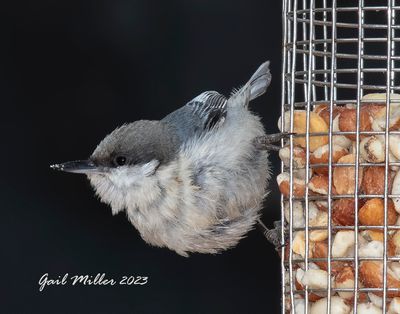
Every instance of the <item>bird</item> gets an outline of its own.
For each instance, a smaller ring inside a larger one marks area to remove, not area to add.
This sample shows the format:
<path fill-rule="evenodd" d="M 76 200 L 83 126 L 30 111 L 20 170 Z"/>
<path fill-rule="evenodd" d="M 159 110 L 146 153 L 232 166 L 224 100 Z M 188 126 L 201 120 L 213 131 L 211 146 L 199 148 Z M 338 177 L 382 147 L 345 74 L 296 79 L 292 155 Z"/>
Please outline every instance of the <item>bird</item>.
<path fill-rule="evenodd" d="M 106 136 L 98 145 L 88 159 L 51 165 L 52 169 L 67 172 L 85 174 L 99 199 L 110 206 L 113 215 L 124 212 L 131 223 L 138 231 L 145 242 L 156 247 L 165 247 L 185 257 L 193 253 L 204 253 L 215 254 L 234 247 L 260 220 L 260 213 L 271 175 L 268 157 L 269 151 L 278 149 L 273 143 L 282 139 L 286 133 L 266 134 L 260 117 L 249 109 L 249 102 L 265 93 L 271 81 L 270 64 L 267 60 L 259 67 L 246 84 L 236 89 L 227 97 L 215 91 L 206 91 L 160 120 L 140 120 L 122 125 Z"/>

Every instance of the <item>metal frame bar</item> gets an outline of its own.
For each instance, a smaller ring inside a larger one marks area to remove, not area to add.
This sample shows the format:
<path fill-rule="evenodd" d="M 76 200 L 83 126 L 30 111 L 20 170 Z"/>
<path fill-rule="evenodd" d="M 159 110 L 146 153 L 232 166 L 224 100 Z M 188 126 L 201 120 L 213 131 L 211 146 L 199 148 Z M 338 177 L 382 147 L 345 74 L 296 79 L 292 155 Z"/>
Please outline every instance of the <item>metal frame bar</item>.
<path fill-rule="evenodd" d="M 331 52 L 330 77 L 330 88 L 329 107 L 330 111 L 329 116 L 329 131 L 328 138 L 329 142 L 328 171 L 328 230 L 328 250 L 327 254 L 328 274 L 328 283 L 327 287 L 328 291 L 327 298 L 328 298 L 327 309 L 328 314 L 331 310 L 331 306 L 330 302 L 331 298 L 332 284 L 331 280 L 332 276 L 331 264 L 332 256 L 332 226 L 331 222 L 332 210 L 332 179 L 333 175 L 332 162 L 333 158 L 332 154 L 333 142 L 333 108 L 335 104 L 336 100 L 336 87 L 334 86 L 336 79 L 336 72 L 333 70 L 336 69 L 336 33 L 336 0 L 332 0 L 332 25 L 331 36 L 332 40 L 331 45 Z"/>
<path fill-rule="evenodd" d="M 281 116 L 283 116 L 285 111 L 285 103 L 287 94 L 286 87 L 286 83 L 285 74 L 287 70 L 286 66 L 287 54 L 286 44 L 287 44 L 287 27 L 288 22 L 286 18 L 288 9 L 287 6 L 288 5 L 287 0 L 283 1 L 282 16 L 282 30 L 283 34 L 282 57 L 282 68 L 281 91 Z M 281 213 L 281 271 L 281 313 L 285 314 L 286 310 L 286 278 L 285 257 L 286 253 L 285 242 L 285 219 L 284 210 L 282 210 Z M 284 199 L 281 195 L 281 208 L 284 208 Z M 284 120 L 282 118 L 281 125 L 281 129 L 285 129 Z M 281 166 L 281 173 L 284 168 L 283 163 Z M 282 147 L 284 143 L 282 138 Z"/>
<path fill-rule="evenodd" d="M 312 91 L 312 80 L 314 64 L 314 58 L 312 53 L 313 49 L 314 29 L 314 15 L 313 11 L 314 7 L 314 0 L 310 0 L 309 15 L 309 19 L 310 21 L 308 38 L 309 38 L 308 46 L 308 50 L 311 52 L 308 56 L 308 60 L 307 83 L 305 87 L 307 95 L 305 99 L 307 103 L 306 110 L 306 154 L 305 177 L 305 187 L 306 185 L 305 194 L 305 270 L 308 270 L 309 246 L 309 200 L 308 202 L 309 194 L 309 190 L 308 185 L 310 177 L 310 165 L 309 161 L 310 157 L 310 114 L 312 102 L 311 103 Z M 309 313 L 308 312 L 308 288 L 309 287 L 305 286 L 305 314 Z"/>
<path fill-rule="evenodd" d="M 297 27 L 297 0 L 293 0 L 293 14 L 294 12 L 293 25 L 289 29 L 290 31 L 293 27 L 293 33 L 291 38 L 289 31 L 289 36 L 292 40 L 293 50 L 291 54 L 291 79 L 289 92 L 290 92 L 290 100 L 291 107 L 290 112 L 290 130 L 293 134 L 294 127 L 294 105 L 293 107 L 295 96 L 295 82 L 296 60 L 296 56 Z M 292 261 L 293 257 L 293 251 L 294 250 L 290 249 L 289 254 L 289 272 L 290 294 L 290 301 L 291 309 L 295 309 L 294 300 L 294 290 L 293 269 L 293 265 Z M 289 199 L 290 197 L 289 206 L 290 217 L 289 220 L 289 242 L 290 248 L 293 248 L 293 184 L 290 184 Z M 290 182 L 293 182 L 293 149 L 294 145 L 293 138 L 292 134 L 290 137 Z"/>
<path fill-rule="evenodd" d="M 358 273 L 359 269 L 358 244 L 358 236 L 359 232 L 358 219 L 359 190 L 359 169 L 360 159 L 359 144 L 356 144 L 355 161 L 355 172 L 354 203 L 355 211 L 354 246 L 354 287 L 353 310 L 354 314 L 357 314 L 358 310 L 357 306 L 358 302 Z M 364 54 L 363 45 L 363 39 L 364 35 L 362 26 L 364 22 L 364 0 L 359 0 L 358 13 L 358 52 L 357 75 L 357 103 L 356 108 L 357 112 L 356 129 L 356 143 L 360 143 L 360 123 L 361 101 L 363 93 L 363 76 L 361 71 L 363 67 L 362 59 Z"/>

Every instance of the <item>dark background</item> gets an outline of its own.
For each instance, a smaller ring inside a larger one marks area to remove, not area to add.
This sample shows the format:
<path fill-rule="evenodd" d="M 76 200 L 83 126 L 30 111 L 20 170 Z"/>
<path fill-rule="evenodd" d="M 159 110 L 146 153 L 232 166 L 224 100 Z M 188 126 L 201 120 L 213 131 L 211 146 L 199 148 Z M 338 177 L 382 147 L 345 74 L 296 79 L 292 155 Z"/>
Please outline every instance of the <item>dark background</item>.
<path fill-rule="evenodd" d="M 123 215 L 112 216 L 110 208 L 97 200 L 86 179 L 82 176 L 53 172 L 48 168 L 51 163 L 88 157 L 98 142 L 118 125 L 138 119 L 159 119 L 205 90 L 217 90 L 228 95 L 232 87 L 243 84 L 263 61 L 270 59 L 273 80 L 267 94 L 254 102 L 252 108 L 261 115 L 268 132 L 275 132 L 280 109 L 281 1 L 167 1 L 127 0 L 105 1 L 38 0 L 28 2 L 10 1 L 2 6 L 0 17 L 1 176 L 1 281 L 0 312 L 8 313 L 278 313 L 280 305 L 280 259 L 258 230 L 254 230 L 235 248 L 218 255 L 193 254 L 190 258 L 184 258 L 171 251 L 147 246 Z M 39 293 L 38 279 L 46 272 L 54 279 L 65 274 L 94 274 L 103 272 L 110 278 L 119 278 L 123 275 L 144 275 L 150 277 L 147 286 L 88 286 L 84 287 L 52 286 Z M 279 218 L 279 195 L 274 181 L 263 213 L 263 220 L 269 225 Z M 276 177 L 279 165 L 275 154 L 272 158 Z"/>

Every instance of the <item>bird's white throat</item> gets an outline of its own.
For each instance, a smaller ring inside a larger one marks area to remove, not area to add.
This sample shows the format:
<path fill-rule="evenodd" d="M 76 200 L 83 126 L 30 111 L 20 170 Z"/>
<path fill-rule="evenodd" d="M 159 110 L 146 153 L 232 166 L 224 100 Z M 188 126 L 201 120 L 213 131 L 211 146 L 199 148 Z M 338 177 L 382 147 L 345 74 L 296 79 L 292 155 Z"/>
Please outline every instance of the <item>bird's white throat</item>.
<path fill-rule="evenodd" d="M 140 207 L 153 200 L 155 196 L 153 192 L 157 192 L 157 178 L 153 175 L 159 165 L 158 160 L 153 160 L 145 164 L 113 168 L 106 172 L 99 174 L 89 174 L 88 177 L 91 184 L 102 201 L 108 204 L 112 207 L 112 213 L 116 214 L 126 208 L 134 206 Z"/>

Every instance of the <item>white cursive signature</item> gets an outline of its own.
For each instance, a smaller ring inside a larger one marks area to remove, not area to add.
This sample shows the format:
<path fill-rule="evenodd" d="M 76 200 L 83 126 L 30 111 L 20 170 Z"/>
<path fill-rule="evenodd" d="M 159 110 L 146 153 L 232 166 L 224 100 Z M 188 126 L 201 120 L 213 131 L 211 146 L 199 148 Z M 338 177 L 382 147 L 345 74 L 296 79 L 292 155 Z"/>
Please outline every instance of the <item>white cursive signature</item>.
<path fill-rule="evenodd" d="M 143 285 L 147 284 L 148 280 L 148 276 L 122 276 L 118 279 L 111 278 L 107 278 L 106 273 L 98 273 L 95 275 L 74 275 L 70 276 L 67 272 L 63 275 L 57 276 L 57 278 L 49 278 L 49 274 L 45 272 L 40 278 L 38 282 L 39 286 L 39 291 L 43 292 L 45 288 L 49 286 L 66 285 L 77 286 L 75 285 L 103 286 L 125 285 L 129 286 L 134 285 Z"/>

